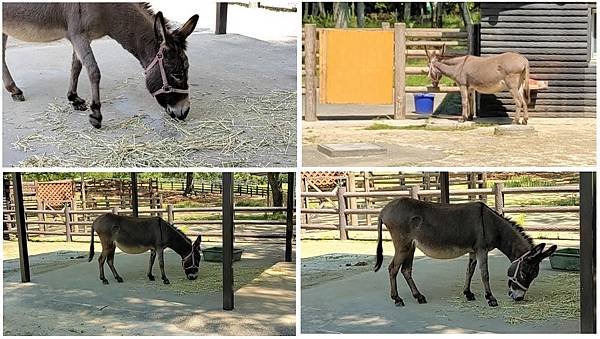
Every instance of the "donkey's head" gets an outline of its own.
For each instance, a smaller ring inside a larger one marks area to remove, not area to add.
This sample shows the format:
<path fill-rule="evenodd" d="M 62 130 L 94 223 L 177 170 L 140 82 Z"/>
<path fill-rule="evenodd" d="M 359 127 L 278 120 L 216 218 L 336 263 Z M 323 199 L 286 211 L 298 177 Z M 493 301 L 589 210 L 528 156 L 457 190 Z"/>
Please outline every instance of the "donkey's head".
<path fill-rule="evenodd" d="M 182 259 L 182 265 L 187 278 L 190 280 L 195 280 L 198 276 L 199 266 L 201 258 L 201 234 L 197 238 L 192 245 L 191 252 L 187 256 Z"/>
<path fill-rule="evenodd" d="M 436 67 L 435 67 L 434 63 L 440 60 L 445 53 L 446 45 L 444 44 L 440 50 L 439 54 L 434 50 L 430 52 L 428 51 L 427 46 L 424 46 L 425 51 L 428 61 L 428 76 L 432 81 L 432 87 L 438 87 L 439 82 L 442 78 L 442 74 L 440 70 Z"/>
<path fill-rule="evenodd" d="M 194 31 L 198 19 L 198 15 L 193 16 L 180 28 L 171 32 L 167 28 L 162 12 L 158 12 L 155 16 L 154 29 L 155 38 L 161 43 L 154 59 L 146 68 L 146 86 L 159 103 L 171 117 L 184 120 L 189 112 L 190 108 L 188 78 L 188 70 L 189 66 L 187 57 L 185 53 L 187 37 Z"/>
<path fill-rule="evenodd" d="M 537 276 L 539 272 L 539 266 L 542 260 L 556 251 L 557 247 L 556 245 L 550 246 L 547 250 L 543 251 L 546 244 L 544 243 L 540 243 L 524 254 L 519 258 L 511 263 L 507 273 L 508 275 L 508 295 L 516 301 L 523 299 L 528 289 L 532 282 Z"/>

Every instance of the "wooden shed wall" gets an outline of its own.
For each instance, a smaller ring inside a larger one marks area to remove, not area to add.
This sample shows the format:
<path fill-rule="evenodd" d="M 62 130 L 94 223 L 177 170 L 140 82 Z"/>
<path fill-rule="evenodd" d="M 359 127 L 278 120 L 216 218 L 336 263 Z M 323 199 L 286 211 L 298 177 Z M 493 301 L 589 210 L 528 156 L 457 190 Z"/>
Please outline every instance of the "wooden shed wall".
<path fill-rule="evenodd" d="M 595 61 L 590 63 L 588 54 L 589 14 L 590 8 L 595 8 L 595 3 L 481 3 L 481 56 L 492 55 L 510 51 L 521 53 L 530 61 L 530 78 L 549 81 L 549 88 L 538 92 L 532 91 L 532 95 L 535 105 L 530 111 L 530 116 L 563 117 L 575 116 L 580 117 L 595 116 L 596 106 L 596 68 Z M 480 116 L 502 116 L 514 111 L 514 103 L 508 91 L 494 95 L 481 95 L 481 103 Z"/>

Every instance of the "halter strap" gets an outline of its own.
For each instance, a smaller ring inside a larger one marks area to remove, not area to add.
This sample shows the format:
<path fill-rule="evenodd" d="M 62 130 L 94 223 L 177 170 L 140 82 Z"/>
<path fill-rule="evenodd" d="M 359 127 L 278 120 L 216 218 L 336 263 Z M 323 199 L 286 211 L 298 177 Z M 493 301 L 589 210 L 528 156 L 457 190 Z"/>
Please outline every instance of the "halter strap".
<path fill-rule="evenodd" d="M 169 85 L 166 73 L 164 66 L 164 50 L 167 48 L 166 43 L 162 42 L 160 46 L 158 51 L 156 55 L 150 64 L 145 68 L 144 73 L 146 77 L 150 71 L 155 65 L 159 66 L 162 82 L 162 87 L 158 90 L 152 93 L 151 93 L 154 97 L 160 94 L 173 93 L 179 93 L 188 94 L 190 89 L 178 89 L 174 88 Z"/>
<path fill-rule="evenodd" d="M 182 260 L 182 264 L 185 270 L 192 268 L 199 268 L 199 263 L 197 264 L 195 263 L 195 259 L 193 247 L 193 243 L 192 241 L 192 246 L 190 254 L 189 254 L 185 257 Z M 191 266 L 186 267 L 185 265 L 185 261 L 190 255 L 192 259 L 192 263 Z"/>
<path fill-rule="evenodd" d="M 530 251 L 527 251 L 520 257 L 512 262 L 511 261 L 511 265 L 515 263 L 516 261 L 517 265 L 516 268 L 512 276 L 509 276 L 509 281 L 513 282 L 515 284 L 525 291 L 527 291 L 529 287 L 526 287 L 518 281 L 517 277 L 520 267 L 520 266 L 524 259 L 526 255 L 530 253 Z"/>

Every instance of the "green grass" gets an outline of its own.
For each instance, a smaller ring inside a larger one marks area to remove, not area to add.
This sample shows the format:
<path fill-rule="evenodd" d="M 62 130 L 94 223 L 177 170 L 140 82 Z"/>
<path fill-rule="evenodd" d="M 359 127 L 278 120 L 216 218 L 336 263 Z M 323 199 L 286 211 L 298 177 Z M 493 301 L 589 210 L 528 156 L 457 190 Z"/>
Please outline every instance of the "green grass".
<path fill-rule="evenodd" d="M 242 199 L 238 201 L 236 201 L 235 205 L 241 207 L 262 207 L 266 206 L 266 204 L 265 199 Z"/>
<path fill-rule="evenodd" d="M 416 125 L 400 126 L 396 126 L 379 123 L 375 123 L 365 128 L 365 130 L 421 130 L 425 129 L 425 125 Z"/>
<path fill-rule="evenodd" d="M 235 218 L 237 220 L 285 220 L 285 213 L 275 212 L 277 213 L 265 213 L 261 214 L 257 213 L 249 214 L 244 214 L 236 213 Z M 203 215 L 195 214 L 190 214 L 188 215 L 181 215 L 176 217 L 177 221 L 186 221 L 209 220 L 220 220 L 222 215 L 218 214 Z"/>

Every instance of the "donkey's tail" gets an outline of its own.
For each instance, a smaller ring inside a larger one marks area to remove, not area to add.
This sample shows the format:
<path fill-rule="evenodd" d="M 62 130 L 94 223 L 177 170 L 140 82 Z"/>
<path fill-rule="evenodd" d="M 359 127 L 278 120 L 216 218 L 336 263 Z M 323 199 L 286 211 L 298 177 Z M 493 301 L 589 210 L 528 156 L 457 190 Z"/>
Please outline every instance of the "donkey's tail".
<path fill-rule="evenodd" d="M 529 104 L 530 102 L 530 94 L 529 75 L 529 62 L 527 62 L 525 66 L 525 77 L 523 87 L 523 93 L 526 104 Z"/>
<path fill-rule="evenodd" d="M 90 251 L 88 261 L 90 263 L 94 256 L 94 229 L 92 225 L 91 230 L 91 236 Z"/>
<path fill-rule="evenodd" d="M 383 223 L 381 217 L 378 217 L 378 240 L 376 254 L 376 263 L 374 269 L 376 273 L 380 268 L 382 264 L 383 260 L 383 256 L 382 237 L 382 225 Z"/>

